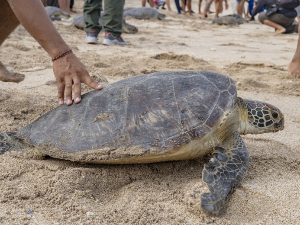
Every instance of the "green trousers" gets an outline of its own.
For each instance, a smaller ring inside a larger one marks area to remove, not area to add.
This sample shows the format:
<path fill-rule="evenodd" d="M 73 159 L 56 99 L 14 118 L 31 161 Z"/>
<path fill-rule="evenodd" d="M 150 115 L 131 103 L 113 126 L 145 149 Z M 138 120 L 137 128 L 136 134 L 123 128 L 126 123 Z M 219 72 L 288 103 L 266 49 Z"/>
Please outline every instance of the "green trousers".
<path fill-rule="evenodd" d="M 109 32 L 116 37 L 120 37 L 122 33 L 122 28 L 123 12 L 125 0 L 104 0 L 104 12 L 102 18 L 102 24 L 104 28 L 105 32 Z M 102 0 L 85 0 L 83 8 L 83 14 L 84 20 L 86 24 L 85 31 L 87 33 L 94 30 L 97 34 L 101 31 L 102 27 L 99 23 L 100 13 L 102 6 Z"/>

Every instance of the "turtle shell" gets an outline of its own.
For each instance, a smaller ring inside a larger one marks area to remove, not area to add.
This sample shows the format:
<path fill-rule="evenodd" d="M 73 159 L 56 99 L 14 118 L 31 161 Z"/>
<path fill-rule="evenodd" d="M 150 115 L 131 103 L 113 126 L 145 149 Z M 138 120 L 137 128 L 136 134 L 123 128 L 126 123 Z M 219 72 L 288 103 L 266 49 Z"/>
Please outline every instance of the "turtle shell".
<path fill-rule="evenodd" d="M 149 7 L 137 7 L 135 8 L 129 8 L 125 9 L 123 13 L 123 17 L 127 17 L 128 16 L 138 19 L 147 19 L 156 18 L 160 16 L 162 17 L 166 17 L 163 14 L 159 13 L 157 9 Z"/>
<path fill-rule="evenodd" d="M 234 83 L 229 77 L 215 73 L 203 71 L 182 71 L 178 72 L 163 72 L 144 75 L 122 80 L 106 86 L 100 91 L 92 91 L 83 95 L 81 103 L 69 106 L 65 105 L 60 106 L 50 111 L 19 131 L 17 136 L 29 144 L 43 148 L 43 152 L 55 157 L 81 161 L 107 161 L 118 158 L 122 160 L 122 158 L 130 158 L 134 156 L 153 155 L 166 155 L 173 150 L 189 144 L 193 140 L 200 140 L 209 132 L 219 125 L 224 113 L 233 106 L 236 100 L 236 89 Z M 152 160 L 157 161 L 170 160 L 161 158 Z M 127 163 L 132 161 L 128 160 L 122 161 Z M 79 158 L 74 156 L 82 154 Z"/>

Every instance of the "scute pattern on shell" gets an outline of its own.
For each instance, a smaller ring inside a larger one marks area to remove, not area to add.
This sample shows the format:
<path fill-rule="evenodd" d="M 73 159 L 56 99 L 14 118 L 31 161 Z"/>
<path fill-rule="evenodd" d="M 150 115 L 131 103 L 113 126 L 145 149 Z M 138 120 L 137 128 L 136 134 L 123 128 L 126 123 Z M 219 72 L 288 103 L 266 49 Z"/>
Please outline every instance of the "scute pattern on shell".
<path fill-rule="evenodd" d="M 160 152 L 164 152 L 186 144 L 195 139 L 200 139 L 220 123 L 225 111 L 232 107 L 236 99 L 236 91 L 234 83 L 229 77 L 215 73 L 203 71 L 181 71 L 177 72 L 163 72 L 139 76 L 123 80 L 106 86 L 100 91 L 92 91 L 84 95 L 80 104 L 67 105 L 60 106 L 49 112 L 18 132 L 16 135 L 32 145 L 41 144 L 50 145 L 64 152 L 71 153 L 102 149 L 113 151 L 120 148 L 138 146 L 144 149 L 144 154 L 151 154 L 150 149 L 156 148 Z"/>

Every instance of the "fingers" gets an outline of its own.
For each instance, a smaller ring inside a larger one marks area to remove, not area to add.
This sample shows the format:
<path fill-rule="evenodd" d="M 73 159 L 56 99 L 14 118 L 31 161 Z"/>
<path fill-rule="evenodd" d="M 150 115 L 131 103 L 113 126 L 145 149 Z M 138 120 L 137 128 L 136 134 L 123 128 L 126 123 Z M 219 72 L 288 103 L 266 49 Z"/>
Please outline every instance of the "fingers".
<path fill-rule="evenodd" d="M 65 87 L 64 82 L 58 81 L 58 104 L 61 105 L 64 103 L 64 95 Z"/>
<path fill-rule="evenodd" d="M 97 90 L 101 90 L 102 88 L 102 86 L 96 82 L 87 74 L 84 76 L 83 82 L 85 83 L 90 87 Z"/>
<path fill-rule="evenodd" d="M 72 79 L 67 79 L 63 81 L 58 81 L 58 103 L 59 105 L 63 105 L 64 103 L 64 97 L 66 97 L 66 103 L 67 105 L 71 105 L 72 103 Z"/>
<path fill-rule="evenodd" d="M 73 79 L 70 77 L 66 77 L 64 81 L 58 82 L 58 101 L 59 105 L 65 104 L 64 103 L 64 96 L 66 99 L 66 104 L 71 106 L 72 102 L 72 95 L 73 83 L 74 85 L 74 102 L 76 103 L 80 103 L 81 101 L 81 83 L 78 77 L 74 77 Z M 82 81 L 92 88 L 99 90 L 103 87 L 96 82 L 88 75 L 86 75 L 84 81 Z"/>
<path fill-rule="evenodd" d="M 67 105 L 71 105 L 72 103 L 72 82 L 67 82 L 65 86 L 66 103 Z"/>
<path fill-rule="evenodd" d="M 79 103 L 81 100 L 81 84 L 79 80 L 75 82 L 74 83 L 74 101 L 75 103 Z"/>
<path fill-rule="evenodd" d="M 72 105 L 72 89 L 74 89 L 74 102 L 78 104 L 81 100 L 81 83 L 85 83 L 90 87 L 94 89 L 99 90 L 103 87 L 93 80 L 89 75 L 84 65 L 72 54 L 68 54 L 68 55 L 64 57 L 59 60 L 56 60 L 53 64 L 53 70 L 56 77 L 57 82 L 58 86 L 58 101 L 59 105 L 64 104 L 64 98 L 66 99 L 65 103 L 68 105 Z"/>

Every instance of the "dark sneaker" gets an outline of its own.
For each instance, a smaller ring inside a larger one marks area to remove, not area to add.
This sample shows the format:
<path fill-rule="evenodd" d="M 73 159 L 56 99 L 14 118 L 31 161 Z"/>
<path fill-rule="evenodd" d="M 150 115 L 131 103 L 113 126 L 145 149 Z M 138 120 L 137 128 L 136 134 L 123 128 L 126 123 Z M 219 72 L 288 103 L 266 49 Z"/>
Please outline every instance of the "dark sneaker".
<path fill-rule="evenodd" d="M 87 33 L 87 35 L 85 39 L 86 43 L 91 44 L 97 44 L 98 42 L 98 33 L 95 31 L 89 31 L 91 32 Z"/>
<path fill-rule="evenodd" d="M 127 43 L 123 40 L 121 36 L 119 37 L 115 37 L 110 33 L 106 32 L 104 38 L 103 45 L 113 46 L 114 45 L 127 45 Z"/>

